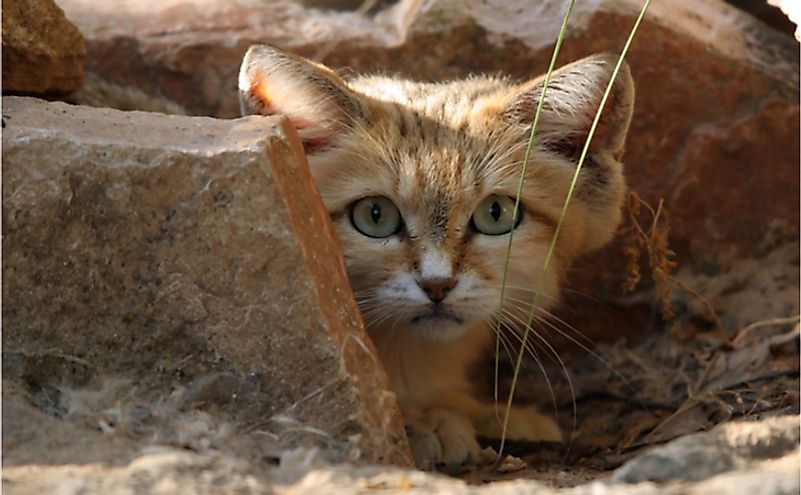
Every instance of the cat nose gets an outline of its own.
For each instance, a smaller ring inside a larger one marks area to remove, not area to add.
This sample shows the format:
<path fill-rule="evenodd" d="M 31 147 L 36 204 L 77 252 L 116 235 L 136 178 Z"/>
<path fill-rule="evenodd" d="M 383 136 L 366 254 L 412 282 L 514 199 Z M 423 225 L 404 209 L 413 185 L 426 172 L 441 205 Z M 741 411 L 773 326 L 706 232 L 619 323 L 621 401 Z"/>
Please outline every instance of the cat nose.
<path fill-rule="evenodd" d="M 453 278 L 432 278 L 430 279 L 423 279 L 418 281 L 418 284 L 432 302 L 437 303 L 441 302 L 453 288 L 456 284 L 456 280 Z"/>

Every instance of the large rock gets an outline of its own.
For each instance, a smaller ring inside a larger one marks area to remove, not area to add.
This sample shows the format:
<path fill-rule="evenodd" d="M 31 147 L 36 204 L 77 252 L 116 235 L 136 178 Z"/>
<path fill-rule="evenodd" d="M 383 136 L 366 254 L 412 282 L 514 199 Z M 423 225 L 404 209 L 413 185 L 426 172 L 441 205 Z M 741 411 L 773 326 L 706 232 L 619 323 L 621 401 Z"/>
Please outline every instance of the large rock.
<path fill-rule="evenodd" d="M 282 119 L 251 118 L 229 121 L 88 108 L 8 96 L 3 101 L 3 378 L 24 387 L 42 411 L 69 420 L 89 422 L 89 429 L 138 438 L 142 441 L 192 446 L 199 428 L 207 439 L 198 443 L 262 460 L 274 455 L 274 450 L 318 444 L 330 459 L 410 464 L 402 422 L 352 296 L 331 224 L 311 179 L 298 138 Z M 5 465 L 21 462 L 16 454 L 46 430 L 25 427 L 24 407 L 6 408 L 13 387 L 4 386 L 4 419 L 18 426 L 3 436 Z M 54 463 L 92 455 L 55 439 L 48 444 L 65 446 L 62 454 L 42 448 Z M 126 459 L 99 453 L 96 460 Z M 248 444 L 247 455 L 235 446 Z"/>
<path fill-rule="evenodd" d="M 654 207 L 663 197 L 671 231 L 671 245 L 680 264 L 693 273 L 726 273 L 736 269 L 731 261 L 740 257 L 759 259 L 765 255 L 763 239 L 778 232 L 790 239 L 798 238 L 799 174 L 798 48 L 794 40 L 721 1 L 653 2 L 627 58 L 639 91 L 625 158 L 629 185 Z M 371 18 L 345 12 L 310 9 L 289 0 L 258 4 L 241 0 L 215 4 L 193 0 L 149 0 L 101 13 L 82 0 L 63 0 L 64 9 L 88 37 L 88 66 L 110 85 L 128 85 L 193 113 L 230 117 L 238 113 L 235 78 L 242 54 L 251 43 L 272 43 L 348 71 L 384 71 L 420 79 L 448 79 L 476 72 L 502 72 L 515 77 L 530 77 L 545 71 L 566 2 L 469 1 L 441 0 L 426 2 L 406 1 Z M 615 300 L 624 279 L 625 261 L 619 242 L 592 258 L 573 273 L 572 289 L 585 295 L 568 298 L 566 319 L 594 339 L 639 334 L 652 316 L 649 304 L 631 305 L 631 301 L 647 301 L 648 282 L 643 285 L 643 295 L 620 302 Z M 560 61 L 566 62 L 600 50 L 620 50 L 642 3 L 638 0 L 606 0 L 577 4 Z M 786 277 L 797 279 L 797 262 L 787 268 Z M 729 321 L 735 327 L 749 322 L 734 314 Z"/>
<path fill-rule="evenodd" d="M 4 93 L 14 92 L 32 94 L 60 94 L 71 93 L 81 88 L 84 76 L 83 62 L 86 51 L 83 37 L 76 27 L 66 19 L 62 10 L 51 0 L 2 0 L 2 88 Z"/>

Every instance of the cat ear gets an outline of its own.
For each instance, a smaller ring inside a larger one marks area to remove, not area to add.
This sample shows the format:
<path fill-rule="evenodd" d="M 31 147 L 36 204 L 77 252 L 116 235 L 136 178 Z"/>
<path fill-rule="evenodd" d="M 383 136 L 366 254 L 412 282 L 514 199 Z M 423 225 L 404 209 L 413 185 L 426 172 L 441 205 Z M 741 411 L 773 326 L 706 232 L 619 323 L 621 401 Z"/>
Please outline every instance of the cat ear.
<path fill-rule="evenodd" d="M 584 146 L 593 120 L 618 59 L 618 54 L 602 53 L 578 61 L 563 67 L 553 73 L 546 95 L 536 133 L 536 141 L 539 146 L 569 158 L 576 163 Z M 608 151 L 617 156 L 622 150 L 632 113 L 634 100 L 634 86 L 628 66 L 624 62 L 616 78 L 590 146 L 589 152 Z M 528 129 L 533 122 L 538 103 L 542 96 L 544 81 L 542 77 L 517 87 L 508 99 L 503 113 L 504 119 L 513 124 L 522 126 Z"/>
<path fill-rule="evenodd" d="M 621 206 L 624 200 L 625 184 L 620 159 L 633 110 L 634 86 L 628 66 L 623 64 L 616 78 L 590 145 L 576 189 L 575 201 L 582 205 L 585 216 L 582 250 L 587 253 L 599 248 L 611 238 L 621 218 Z M 535 147 L 576 165 L 618 58 L 616 54 L 599 54 L 568 65 L 553 73 L 545 98 L 535 137 Z M 502 114 L 509 124 L 523 132 L 519 134 L 527 138 L 544 85 L 544 77 L 517 87 L 507 99 Z"/>
<path fill-rule="evenodd" d="M 308 154 L 319 152 L 334 146 L 338 138 L 349 129 L 353 120 L 360 117 L 363 112 L 362 104 L 359 98 L 336 73 L 324 66 L 266 45 L 254 45 L 247 50 L 240 69 L 239 78 L 239 91 L 242 114 L 286 115 L 297 130 Z"/>

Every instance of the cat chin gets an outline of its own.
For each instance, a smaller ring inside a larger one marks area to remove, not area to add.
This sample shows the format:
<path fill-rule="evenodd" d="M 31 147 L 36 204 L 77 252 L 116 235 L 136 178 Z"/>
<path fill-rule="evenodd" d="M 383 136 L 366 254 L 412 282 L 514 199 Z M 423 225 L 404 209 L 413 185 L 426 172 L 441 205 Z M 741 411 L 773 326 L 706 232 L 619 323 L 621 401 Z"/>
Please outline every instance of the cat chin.
<path fill-rule="evenodd" d="M 412 318 L 409 322 L 407 328 L 416 335 L 425 340 L 440 342 L 445 341 L 454 340 L 464 335 L 470 328 L 462 317 L 452 313 L 438 312 L 440 313 L 428 312 Z"/>

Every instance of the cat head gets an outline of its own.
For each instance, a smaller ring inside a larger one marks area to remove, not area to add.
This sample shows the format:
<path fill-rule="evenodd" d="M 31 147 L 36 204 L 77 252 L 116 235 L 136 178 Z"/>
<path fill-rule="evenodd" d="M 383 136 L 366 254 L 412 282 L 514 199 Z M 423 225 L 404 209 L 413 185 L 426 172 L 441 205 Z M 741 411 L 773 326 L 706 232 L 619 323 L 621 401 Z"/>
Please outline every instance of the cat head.
<path fill-rule="evenodd" d="M 303 141 L 315 180 L 339 236 L 353 290 L 370 332 L 401 332 L 444 341 L 491 323 L 497 317 L 510 232 L 515 230 L 506 283 L 504 319 L 515 326 L 527 312 L 535 292 L 540 292 L 538 306 L 544 310 L 556 304 L 563 272 L 576 257 L 600 247 L 610 239 L 620 219 L 625 187 L 620 158 L 633 107 L 634 88 L 627 66 L 621 68 L 585 160 L 547 272 L 542 270 L 589 128 L 618 57 L 601 53 L 566 66 L 553 73 L 546 95 L 520 199 L 520 212 L 513 213 L 531 125 L 543 90 L 543 77 L 519 85 L 498 78 L 475 78 L 439 84 L 418 83 L 383 77 L 361 77 L 346 81 L 326 67 L 268 46 L 253 46 L 246 53 L 238 79 L 243 114 L 285 114 L 294 125 Z"/>

